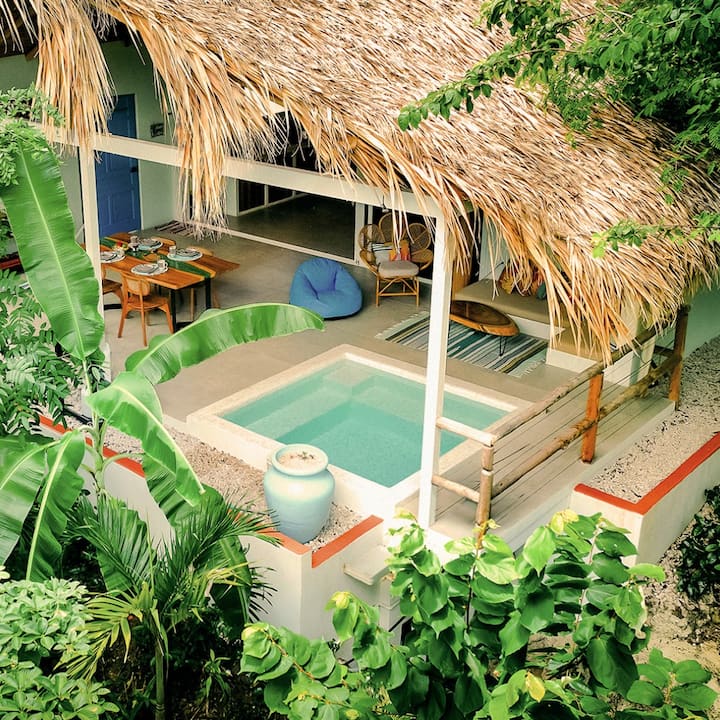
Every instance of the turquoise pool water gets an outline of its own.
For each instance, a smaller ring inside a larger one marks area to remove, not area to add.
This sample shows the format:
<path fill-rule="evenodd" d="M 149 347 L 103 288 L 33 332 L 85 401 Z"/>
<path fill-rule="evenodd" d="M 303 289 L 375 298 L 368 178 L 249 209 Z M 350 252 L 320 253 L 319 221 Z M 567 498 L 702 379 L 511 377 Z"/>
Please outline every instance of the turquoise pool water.
<path fill-rule="evenodd" d="M 424 384 L 348 359 L 344 359 L 222 415 L 225 420 L 283 443 L 307 443 L 317 446 L 327 453 L 331 464 L 371 480 L 385 487 L 392 487 L 420 469 L 424 400 Z M 446 391 L 443 415 L 483 430 L 508 412 Z M 463 438 L 453 433 L 442 432 L 441 453 L 447 452 L 462 442 Z"/>

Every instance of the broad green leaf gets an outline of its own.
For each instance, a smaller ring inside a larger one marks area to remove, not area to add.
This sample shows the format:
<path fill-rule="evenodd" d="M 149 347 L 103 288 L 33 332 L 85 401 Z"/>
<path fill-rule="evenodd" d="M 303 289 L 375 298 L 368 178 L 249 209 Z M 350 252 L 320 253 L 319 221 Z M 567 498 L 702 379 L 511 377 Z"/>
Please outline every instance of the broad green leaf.
<path fill-rule="evenodd" d="M 434 683 L 429 686 L 425 701 L 418 707 L 417 714 L 418 720 L 439 720 L 443 718 L 447 700 L 446 693 L 440 683 Z"/>
<path fill-rule="evenodd" d="M 477 571 L 483 576 L 495 583 L 500 585 L 512 582 L 518 578 L 515 560 L 512 556 L 507 557 L 493 553 L 485 553 L 477 559 L 475 566 Z"/>
<path fill-rule="evenodd" d="M 598 717 L 611 710 L 611 706 L 603 700 L 592 696 L 584 696 L 580 698 L 580 705 L 585 712 L 594 717 Z"/>
<path fill-rule="evenodd" d="M 86 445 L 83 436 L 78 432 L 68 432 L 58 441 L 47 446 L 47 475 L 38 497 L 38 509 L 31 540 L 27 563 L 26 578 L 35 581 L 43 580 L 54 575 L 55 570 L 54 566 L 61 553 L 60 538 L 66 528 L 69 510 L 78 498 L 84 481 L 77 471 L 85 455 Z"/>
<path fill-rule="evenodd" d="M 427 577 L 418 575 L 414 584 L 418 604 L 424 613 L 428 615 L 432 615 L 440 610 L 448 602 L 448 583 L 446 578 L 441 575 L 435 575 Z"/>
<path fill-rule="evenodd" d="M 547 564 L 555 551 L 556 547 L 554 537 L 551 531 L 546 526 L 541 526 L 534 531 L 525 543 L 522 552 L 522 557 L 539 573 Z"/>
<path fill-rule="evenodd" d="M 684 660 L 675 664 L 674 672 L 677 682 L 681 684 L 690 683 L 704 683 L 710 681 L 712 677 L 710 673 L 699 663 L 694 660 Z"/>
<path fill-rule="evenodd" d="M 282 655 L 281 653 L 279 661 L 272 667 L 266 671 L 258 674 L 257 679 L 261 681 L 268 681 L 285 675 L 293 666 L 293 660 L 287 655 Z"/>
<path fill-rule="evenodd" d="M 246 657 L 261 658 L 266 656 L 272 646 L 272 642 L 268 636 L 268 625 L 265 623 L 254 623 L 247 626 L 242 632 L 243 650 L 243 663 Z"/>
<path fill-rule="evenodd" d="M 585 599 L 597 608 L 602 609 L 613 607 L 613 603 L 618 591 L 618 587 L 614 585 L 601 584 L 596 582 L 588 587 L 585 595 Z"/>
<path fill-rule="evenodd" d="M 147 378 L 153 385 L 164 382 L 174 377 L 184 368 L 192 366 L 236 345 L 289 334 L 309 329 L 323 329 L 324 325 L 322 318 L 312 311 L 293 305 L 277 303 L 262 303 L 233 308 L 209 310 L 190 325 L 172 334 L 157 336 L 152 339 L 148 348 L 140 350 L 129 356 L 126 362 L 126 370 L 134 372 Z"/>
<path fill-rule="evenodd" d="M 601 552 L 594 555 L 592 559 L 592 569 L 603 581 L 619 585 L 625 582 L 630 576 L 628 570 L 618 558 L 609 556 L 605 553 Z"/>
<path fill-rule="evenodd" d="M 338 707 L 334 704 L 328 704 L 322 704 L 318 707 L 316 716 L 318 720 L 338 720 L 340 716 Z"/>
<path fill-rule="evenodd" d="M 535 633 L 546 627 L 552 622 L 554 615 L 554 601 L 552 593 L 545 588 L 533 593 L 528 597 L 521 610 L 520 623 L 532 633 Z"/>
<path fill-rule="evenodd" d="M 343 642 L 351 638 L 359 615 L 359 607 L 356 599 L 346 592 L 334 594 L 328 606 L 333 608 L 333 614 L 332 621 L 339 641 Z"/>
<path fill-rule="evenodd" d="M 143 445 L 143 467 L 150 492 L 170 522 L 174 524 L 184 507 L 184 502 L 195 505 L 204 489 L 186 459 L 163 424 L 160 404 L 154 389 L 146 378 L 124 371 L 107 387 L 87 397 L 87 403 L 96 412 L 107 419 L 110 424 L 122 431 L 141 440 Z"/>
<path fill-rule="evenodd" d="M 394 647 L 390 659 L 389 674 L 384 683 L 384 687 L 389 690 L 399 687 L 404 683 L 407 677 L 407 663 L 403 654 Z"/>
<path fill-rule="evenodd" d="M 20 151 L 16 157 L 18 184 L 9 186 L 0 186 L 0 198 L 5 206 L 25 272 L 35 295 L 46 313 L 59 342 L 70 354 L 79 359 L 86 358 L 98 349 L 103 336 L 104 324 L 98 310 L 99 288 L 89 257 L 75 241 L 74 226 L 56 157 L 46 144 L 43 152 Z"/>
<path fill-rule="evenodd" d="M 509 583 L 498 584 L 481 575 L 477 574 L 471 579 L 471 587 L 478 598 L 494 604 L 499 604 L 504 602 L 513 600 L 514 596 L 514 587 Z"/>
<path fill-rule="evenodd" d="M 526 645 L 530 637 L 530 632 L 521 622 L 521 615 L 519 611 L 515 611 L 510 617 L 508 621 L 500 631 L 499 636 L 502 643 L 503 653 L 505 656 L 512 655 Z"/>
<path fill-rule="evenodd" d="M 634 577 L 646 577 L 659 582 L 663 582 L 666 578 L 666 574 L 662 567 L 648 563 L 640 563 L 629 569 L 630 575 Z"/>
<path fill-rule="evenodd" d="M 460 663 L 450 644 L 442 636 L 429 644 L 428 651 L 428 659 L 437 670 L 442 677 L 450 678 L 455 677 L 460 669 Z"/>
<path fill-rule="evenodd" d="M 642 595 L 638 587 L 634 586 L 621 588 L 614 600 L 613 606 L 615 611 L 621 619 L 625 621 L 633 630 L 638 631 L 641 629 L 647 617 L 647 611 L 645 607 Z"/>
<path fill-rule="evenodd" d="M 545 695 L 545 687 L 542 679 L 531 672 L 527 672 L 525 686 L 527 691 L 534 700 L 538 702 L 542 701 Z"/>
<path fill-rule="evenodd" d="M 11 437 L 2 437 L 0 443 L 0 564 L 4 564 L 17 543 L 26 517 L 45 478 L 47 444 L 27 442 Z"/>
<path fill-rule="evenodd" d="M 508 543 L 498 536 L 493 534 L 487 534 L 483 539 L 483 547 L 485 551 L 508 557 L 513 557 L 513 552 Z"/>
<path fill-rule="evenodd" d="M 714 703 L 717 698 L 717 693 L 705 684 L 687 684 L 672 688 L 670 694 L 672 701 L 684 709 L 692 711 L 703 711 L 709 709 Z"/>
<path fill-rule="evenodd" d="M 662 691 L 650 682 L 637 680 L 631 686 L 627 694 L 627 700 L 643 705 L 657 707 L 661 707 L 664 702 L 664 697 Z"/>
<path fill-rule="evenodd" d="M 442 570 L 442 566 L 439 559 L 435 553 L 427 549 L 423 549 L 412 556 L 412 563 L 420 573 L 426 576 L 438 575 Z"/>
<path fill-rule="evenodd" d="M 454 690 L 454 703 L 461 711 L 465 715 L 473 713 L 482 707 L 486 699 L 481 686 L 469 675 L 462 674 L 457 678 Z"/>
<path fill-rule="evenodd" d="M 263 700 L 268 709 L 272 712 L 282 713 L 287 713 L 285 701 L 287 696 L 290 684 L 289 680 L 283 678 L 278 680 L 268 682 L 264 687 L 263 692 Z"/>
<path fill-rule="evenodd" d="M 463 555 L 463 556 L 455 558 L 446 563 L 443 569 L 448 573 L 455 576 L 462 577 L 468 574 L 474 564 L 474 557 L 471 555 Z"/>
<path fill-rule="evenodd" d="M 354 651 L 354 655 L 361 669 L 367 668 L 378 669 L 386 666 L 391 657 L 391 648 L 388 637 L 382 632 L 377 632 L 367 644 L 363 643 L 362 645 L 356 644 Z"/>
<path fill-rule="evenodd" d="M 596 537 L 596 544 L 599 549 L 612 557 L 625 557 L 633 555 L 637 552 L 636 548 L 626 535 L 620 532 L 612 530 L 604 530 Z"/>
<path fill-rule="evenodd" d="M 320 679 L 327 677 L 333 670 L 337 661 L 331 650 L 325 642 L 319 641 L 315 641 L 310 662 L 304 668 L 313 678 Z"/>
<path fill-rule="evenodd" d="M 617 692 L 625 696 L 631 686 L 638 678 L 637 668 L 631 655 L 612 638 L 594 638 L 588 643 L 587 654 L 588 664 L 593 675 L 598 682 L 606 688 Z"/>
<path fill-rule="evenodd" d="M 656 686 L 660 688 L 666 687 L 669 683 L 670 679 L 670 675 L 665 669 L 658 666 L 652 662 L 646 663 L 638 664 L 638 671 L 641 677 L 645 677 Z"/>

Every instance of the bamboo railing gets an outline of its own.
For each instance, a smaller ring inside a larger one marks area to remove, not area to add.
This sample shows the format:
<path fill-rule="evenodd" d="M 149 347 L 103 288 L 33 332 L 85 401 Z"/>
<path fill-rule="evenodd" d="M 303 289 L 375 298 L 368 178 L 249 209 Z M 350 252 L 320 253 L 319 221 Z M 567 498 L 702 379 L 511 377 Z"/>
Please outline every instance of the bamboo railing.
<path fill-rule="evenodd" d="M 546 396 L 524 410 L 509 415 L 505 421 L 495 426 L 492 433 L 479 430 L 445 417 L 438 417 L 436 425 L 441 430 L 447 430 L 479 443 L 482 447 L 478 488 L 473 488 L 435 474 L 432 480 L 434 486 L 448 490 L 477 504 L 475 522 L 481 524 L 490 519 L 491 499 L 518 482 L 532 470 L 577 439 L 582 436 L 580 457 L 583 462 L 591 462 L 594 457 L 598 427 L 602 420 L 634 398 L 645 394 L 649 387 L 665 376 L 670 376 L 668 397 L 677 406 L 679 402 L 682 364 L 687 328 L 689 307 L 683 305 L 676 316 L 673 350 L 664 353 L 660 349 L 656 354 L 665 354 L 666 358 L 659 367 L 650 369 L 645 376 L 603 405 L 602 394 L 605 370 L 622 358 L 641 347 L 656 335 L 656 330 L 652 328 L 639 335 L 633 342 L 614 351 L 608 365 L 601 361 L 575 376 L 568 382 L 556 388 Z M 519 465 L 495 482 L 495 449 L 497 442 L 542 415 L 547 414 L 564 398 L 587 382 L 588 385 L 585 416 L 582 420 L 564 429 Z"/>

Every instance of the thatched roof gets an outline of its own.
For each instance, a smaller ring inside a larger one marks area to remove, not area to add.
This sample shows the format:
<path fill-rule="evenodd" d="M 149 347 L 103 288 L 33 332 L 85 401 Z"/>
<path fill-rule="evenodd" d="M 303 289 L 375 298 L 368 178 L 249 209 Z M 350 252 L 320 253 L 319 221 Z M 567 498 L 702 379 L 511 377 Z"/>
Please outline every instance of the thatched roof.
<path fill-rule="evenodd" d="M 662 220 L 685 225 L 697 210 L 718 207 L 720 188 L 691 168 L 680 197 L 671 205 L 665 203 L 659 180 L 661 165 L 669 158 L 667 133 L 652 124 L 634 122 L 625 108 L 603 115 L 603 126 L 571 147 L 560 118 L 539 108 L 531 94 L 506 84 L 469 114 L 457 113 L 448 121 L 433 117 L 411 132 L 401 132 L 396 122 L 399 107 L 463 73 L 474 61 L 500 45 L 501 39 L 473 27 L 479 4 L 476 0 L 307 0 L 300 4 L 267 0 L 38 0 L 40 84 L 80 136 L 103 124 L 110 93 L 89 8 L 98 9 L 127 26 L 150 55 L 176 124 L 176 133 L 197 211 L 210 219 L 222 215 L 222 159 L 228 151 L 247 157 L 260 156 L 278 139 L 267 119 L 278 103 L 291 112 L 314 146 L 323 171 L 378 186 L 389 193 L 406 187 L 437 202 L 451 223 L 450 258 L 467 258 L 467 240 L 457 221 L 468 205 L 479 208 L 498 225 L 514 256 L 535 261 L 546 272 L 551 308 L 557 313 L 562 303 L 574 320 L 584 320 L 605 349 L 613 338 L 624 342 L 628 334 L 620 310 L 630 302 L 642 306 L 648 323 L 663 323 L 682 302 L 687 288 L 715 277 L 719 258 L 712 246 L 697 240 L 677 246 L 658 240 L 607 254 L 602 260 L 592 258 L 591 235 L 627 218 L 648 224 Z M 0 0 L 0 7 L 21 5 L 26 0 Z"/>

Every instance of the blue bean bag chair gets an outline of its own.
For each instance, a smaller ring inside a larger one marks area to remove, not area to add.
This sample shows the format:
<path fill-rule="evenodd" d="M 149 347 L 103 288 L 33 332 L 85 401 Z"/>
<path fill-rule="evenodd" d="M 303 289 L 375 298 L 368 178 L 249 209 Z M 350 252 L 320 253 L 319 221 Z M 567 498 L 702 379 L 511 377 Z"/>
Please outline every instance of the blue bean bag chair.
<path fill-rule="evenodd" d="M 324 318 L 336 318 L 349 316 L 358 312 L 362 304 L 362 292 L 356 281 L 344 267 L 336 261 L 318 257 L 303 262 L 297 269 L 293 278 L 290 290 L 290 304 L 304 307 L 314 311 Z"/>

